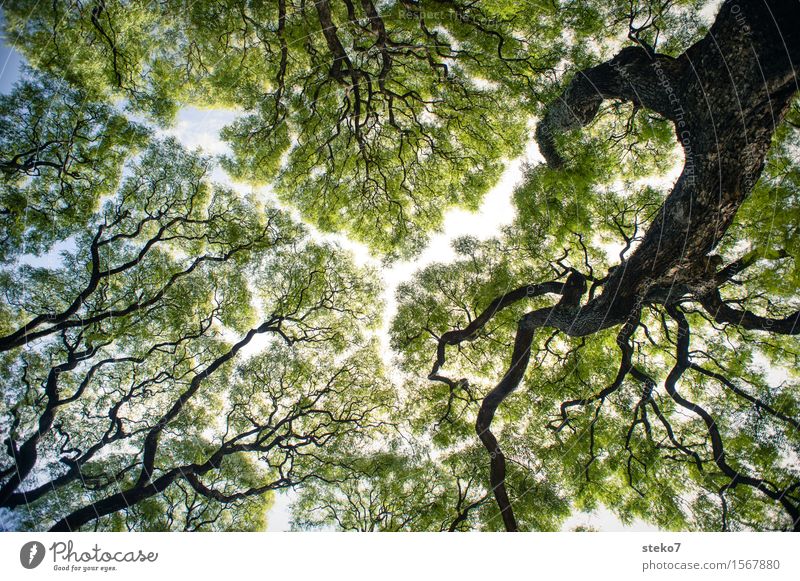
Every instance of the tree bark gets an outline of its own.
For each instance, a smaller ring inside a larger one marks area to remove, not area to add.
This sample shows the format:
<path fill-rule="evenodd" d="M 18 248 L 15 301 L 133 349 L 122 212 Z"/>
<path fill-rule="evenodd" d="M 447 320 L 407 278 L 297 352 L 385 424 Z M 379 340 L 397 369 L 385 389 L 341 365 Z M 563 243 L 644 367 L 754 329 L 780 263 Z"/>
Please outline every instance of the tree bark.
<path fill-rule="evenodd" d="M 580 306 L 585 289 L 573 272 L 570 292 L 564 291 L 558 305 L 529 313 L 520 320 L 510 367 L 501 381 L 483 400 L 476 424 L 477 433 L 491 457 L 491 482 L 507 531 L 519 530 L 505 486 L 505 459 L 490 428 L 497 408 L 523 379 L 536 329 L 553 327 L 571 336 L 585 336 L 630 320 L 644 302 L 670 304 L 688 292 L 698 297 L 707 297 L 717 278 L 708 257 L 732 223 L 736 213 L 760 176 L 773 133 L 786 113 L 799 86 L 794 63 L 800 63 L 800 2 L 770 0 L 746 2 L 725 1 L 709 33 L 677 58 L 656 54 L 641 47 L 627 47 L 610 61 L 578 73 L 561 96 L 548 107 L 535 134 L 546 163 L 555 168 L 566 167 L 556 144 L 558 134 L 590 124 L 605 98 L 626 101 L 651 110 L 672 121 L 686 158 L 683 171 L 634 253 L 611 272 L 600 295 Z M 688 405 L 673 388 L 684 366 L 678 366 L 668 380 L 668 389 L 678 403 Z M 797 315 L 773 322 L 785 333 L 796 333 Z M 766 327 L 766 321 L 749 314 L 739 318 L 752 328 Z M 738 316 L 713 303 L 713 297 L 705 301 L 716 308 L 716 318 L 731 319 Z M 797 528 L 796 508 L 789 510 Z"/>
<path fill-rule="evenodd" d="M 677 58 L 650 53 L 641 47 L 626 47 L 613 60 L 578 74 L 558 101 L 549 106 L 536 133 L 540 148 L 549 164 L 558 168 L 563 162 L 555 149 L 554 138 L 558 133 L 591 123 L 603 99 L 619 99 L 650 109 L 672 121 L 686 158 L 684 169 L 635 252 L 612 273 L 601 294 L 587 311 L 619 312 L 618 321 L 653 287 L 675 284 L 701 285 L 706 277 L 707 257 L 723 236 L 760 175 L 774 131 L 784 117 L 799 86 L 794 63 L 800 63 L 800 3 L 788 1 L 745 1 L 727 0 L 708 34 Z"/>

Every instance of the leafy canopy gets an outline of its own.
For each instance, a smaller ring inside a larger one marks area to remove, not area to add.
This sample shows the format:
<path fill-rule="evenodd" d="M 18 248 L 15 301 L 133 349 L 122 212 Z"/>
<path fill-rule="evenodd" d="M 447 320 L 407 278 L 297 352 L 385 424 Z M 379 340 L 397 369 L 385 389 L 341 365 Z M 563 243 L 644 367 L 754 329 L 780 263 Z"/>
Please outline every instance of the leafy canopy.
<path fill-rule="evenodd" d="M 185 105 L 236 108 L 242 116 L 222 133 L 234 153 L 224 164 L 234 177 L 256 183 L 269 183 L 310 222 L 327 232 L 344 232 L 384 255 L 406 255 L 422 246 L 428 233 L 441 227 L 444 212 L 453 206 L 476 210 L 484 193 L 497 181 L 504 161 L 521 153 L 527 138 L 527 116 L 549 100 L 564 61 L 581 65 L 614 34 L 604 22 L 625 22 L 630 3 L 570 3 L 494 1 L 477 4 L 448 1 L 349 2 L 340 0 L 255 2 L 243 1 L 154 2 L 149 0 L 52 3 L 46 6 L 33 0 L 24 0 L 7 8 L 8 29 L 33 65 L 54 72 L 97 97 L 120 99 L 132 110 L 166 124 Z M 697 29 L 693 18 L 658 9 L 661 38 L 677 44 L 681 36 L 662 32 L 682 18 L 680 30 L 689 35 Z M 641 37 L 653 36 L 654 29 L 646 26 Z"/>
<path fill-rule="evenodd" d="M 399 288 L 390 339 L 400 367 L 388 376 L 370 335 L 380 323 L 377 274 L 356 264 L 339 248 L 313 240 L 286 212 L 208 181 L 214 161 L 157 138 L 119 113 L 121 108 L 166 126 L 183 105 L 235 108 L 241 115 L 222 134 L 232 151 L 221 163 L 234 178 L 270 187 L 322 231 L 343 233 L 390 257 L 413 255 L 454 205 L 475 210 L 507 160 L 523 151 L 533 121 L 579 71 L 617 53 L 620 41 L 674 57 L 703 35 L 699 2 L 459 2 L 447 1 L 191 2 L 115 1 L 48 3 L 21 0 L 6 8 L 7 25 L 39 72 L 0 100 L 0 218 L 3 222 L 0 329 L 3 365 L 2 433 L 10 452 L 0 465 L 2 502 L 24 526 L 162 529 L 252 529 L 261 527 L 274 490 L 298 486 L 294 527 L 357 530 L 501 530 L 487 458 L 475 441 L 476 418 L 487 397 L 506 374 L 522 317 L 555 306 L 553 290 L 580 274 L 590 301 L 641 241 L 674 181 L 670 172 L 682 159 L 669 121 L 620 99 L 605 101 L 590 125 L 555 137 L 564 166 L 530 166 L 515 193 L 516 221 L 489 241 L 467 236 L 455 241 L 456 261 L 428 266 Z M 554 328 L 537 329 L 521 386 L 497 411 L 494 425 L 508 460 L 504 480 L 522 528 L 557 530 L 572 510 L 608 505 L 624 523 L 640 518 L 666 529 L 777 529 L 792 526 L 779 501 L 798 504 L 797 335 L 780 331 L 797 311 L 798 110 L 796 104 L 776 134 L 761 178 L 703 269 L 710 293 L 646 304 L 634 322 L 578 337 Z M 61 255 L 32 265 L 26 260 L 47 251 Z"/>

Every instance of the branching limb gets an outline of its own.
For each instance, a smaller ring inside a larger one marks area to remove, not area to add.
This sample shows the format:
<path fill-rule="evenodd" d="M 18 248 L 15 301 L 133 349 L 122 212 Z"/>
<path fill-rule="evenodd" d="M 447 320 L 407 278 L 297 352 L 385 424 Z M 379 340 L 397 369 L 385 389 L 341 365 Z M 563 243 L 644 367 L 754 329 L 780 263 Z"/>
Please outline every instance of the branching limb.
<path fill-rule="evenodd" d="M 446 360 L 446 350 L 447 346 L 457 345 L 463 342 L 473 340 L 484 326 L 498 313 L 504 309 L 524 299 L 537 297 L 548 293 L 559 294 L 563 292 L 566 283 L 555 281 L 550 281 L 543 283 L 523 286 L 502 295 L 493 300 L 488 307 L 465 328 L 446 332 L 439 339 L 437 347 L 437 357 L 431 372 L 428 377 L 430 380 L 443 382 L 453 388 L 456 383 L 439 373 Z"/>
<path fill-rule="evenodd" d="M 711 440 L 713 458 L 716 465 L 725 475 L 731 479 L 731 488 L 739 484 L 750 486 L 760 491 L 769 498 L 779 502 L 784 508 L 791 519 L 792 526 L 795 531 L 800 531 L 800 508 L 791 501 L 787 494 L 787 490 L 778 488 L 774 485 L 763 479 L 751 476 L 730 466 L 726 458 L 722 437 L 714 418 L 701 406 L 684 398 L 677 390 L 676 386 L 685 371 L 691 367 L 689 352 L 690 336 L 690 330 L 688 322 L 685 316 L 677 307 L 667 306 L 667 313 L 678 323 L 676 363 L 670 372 L 665 382 L 666 391 L 678 405 L 693 412 L 700 417 L 705 424 Z"/>
<path fill-rule="evenodd" d="M 758 330 L 787 335 L 795 335 L 800 334 L 800 310 L 779 319 L 759 316 L 746 309 L 739 309 L 732 307 L 723 300 L 718 290 L 714 290 L 700 300 L 702 306 L 716 322 L 732 324 L 748 330 Z"/>

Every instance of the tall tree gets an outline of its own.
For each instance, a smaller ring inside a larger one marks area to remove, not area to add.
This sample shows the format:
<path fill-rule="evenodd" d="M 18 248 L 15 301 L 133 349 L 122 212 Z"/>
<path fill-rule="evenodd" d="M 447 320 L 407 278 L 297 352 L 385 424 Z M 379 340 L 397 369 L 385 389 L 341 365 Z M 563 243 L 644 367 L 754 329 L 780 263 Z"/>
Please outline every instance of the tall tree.
<path fill-rule="evenodd" d="M 797 394 L 792 385 L 777 385 L 757 366 L 760 359 L 773 369 L 794 368 L 800 316 L 797 310 L 794 221 L 796 119 L 783 123 L 798 87 L 795 67 L 800 51 L 798 32 L 782 23 L 796 22 L 800 13 L 794 3 L 724 3 L 709 34 L 675 57 L 660 53 L 639 38 L 637 46 L 623 48 L 613 59 L 579 72 L 547 109 L 535 133 L 548 167 L 536 167 L 516 195 L 521 215 L 506 239 L 487 246 L 464 240 L 465 261 L 422 274 L 416 287 L 405 290 L 406 310 L 395 323 L 397 346 L 406 349 L 415 368 L 426 335 L 435 341 L 437 356 L 429 378 L 446 384 L 450 401 L 473 389 L 467 380 L 454 381 L 443 374 L 451 347 L 480 339 L 498 341 L 501 329 L 516 326 L 510 361 L 495 387 L 481 393 L 474 427 L 491 458 L 491 484 L 507 530 L 519 529 L 506 482 L 507 461 L 492 427 L 499 408 L 524 380 L 536 405 L 516 409 L 504 417 L 504 430 L 534 442 L 536 463 L 555 461 L 568 476 L 575 495 L 589 506 L 600 500 L 617 507 L 622 515 L 646 515 L 653 503 L 662 513 L 649 516 L 663 526 L 678 527 L 688 519 L 701 527 L 751 526 L 800 529 L 800 473 L 790 460 L 798 448 Z M 635 116 L 645 109 L 670 122 L 686 156 L 683 171 L 662 202 L 646 187 L 637 189 L 624 165 L 612 169 L 594 140 L 566 143 L 567 134 L 584 127 L 603 132 L 603 105 L 629 103 L 632 117 L 623 131 L 611 128 L 616 152 L 635 149 L 638 139 L 658 142 L 636 127 Z M 679 462 L 697 490 L 690 507 L 675 505 L 685 484 L 668 474 L 667 460 Z M 497 365 L 498 346 L 478 347 L 468 366 L 483 377 Z M 752 231 L 774 207 L 776 193 L 789 207 L 767 232 Z M 772 140 L 778 140 L 758 189 L 730 236 L 731 225 L 762 174 Z M 512 250 L 520 256 L 500 261 L 489 274 L 487 254 Z M 622 247 L 616 265 L 603 256 L 614 234 Z M 719 517 L 712 521 L 707 510 L 713 494 L 718 496 Z M 450 312 L 464 322 L 450 330 Z M 770 267 L 788 275 L 783 281 L 768 271 Z M 419 310 L 422 304 L 436 309 L 426 317 Z M 464 284 L 479 285 L 464 297 Z M 620 191 L 614 187 L 617 179 L 629 184 Z M 540 429 L 547 425 L 556 439 Z"/>
<path fill-rule="evenodd" d="M 263 527 L 272 491 L 296 486 L 321 474 L 329 460 L 326 448 L 341 446 L 354 451 L 361 443 L 357 435 L 382 422 L 387 391 L 376 386 L 382 375 L 380 358 L 365 332 L 377 322 L 375 274 L 351 264 L 348 254 L 333 246 L 316 242 L 284 212 L 209 182 L 212 160 L 188 152 L 172 140 L 151 140 L 138 156 L 131 149 L 97 146 L 96 173 L 76 155 L 81 171 L 100 180 L 99 168 L 112 167 L 107 190 L 89 190 L 103 201 L 98 209 L 96 197 L 80 196 L 80 207 L 59 216 L 69 224 L 49 241 L 60 241 L 60 255 L 37 265 L 30 253 L 4 266 L 0 283 L 6 300 L 0 325 L 3 389 L 0 417 L 4 453 L 0 461 L 0 506 L 10 509 L 17 526 L 73 531 L 85 526 L 165 530 L 250 529 Z M 53 114 L 28 121 L 56 144 L 69 140 L 74 127 Z M 24 233 L 32 239 L 44 240 L 51 223 L 31 221 Z M 88 109 L 69 91 L 54 104 L 73 111 Z M 70 153 L 63 145 L 50 145 L 32 163 Z M 26 104 L 33 111 L 46 110 L 47 92 L 39 92 Z M 3 100 L 16 105 L 28 83 Z M 80 135 L 96 135 L 99 127 L 86 121 Z M 49 183 L 48 176 L 35 176 L 30 188 Z M 3 187 L 14 192 L 19 181 L 12 175 Z M 41 166 L 56 173 L 64 167 Z"/>
<path fill-rule="evenodd" d="M 473 209 L 500 172 L 503 160 L 523 150 L 528 122 L 537 116 L 534 138 L 546 163 L 529 169 L 515 196 L 517 220 L 494 240 L 457 240 L 458 261 L 430 267 L 401 289 L 391 337 L 406 373 L 401 414 L 435 460 L 389 448 L 373 463 L 336 447 L 322 472 L 337 482 L 300 498 L 298 526 L 461 528 L 556 528 L 568 502 L 586 509 L 604 502 L 626 520 L 639 515 L 665 528 L 800 529 L 800 479 L 796 374 L 797 354 L 797 126 L 798 4 L 778 1 L 723 2 L 707 31 L 695 15 L 700 4 L 652 1 L 537 3 L 436 1 L 352 2 L 148 2 L 14 3 L 7 20 L 34 64 L 97 99 L 123 99 L 127 107 L 165 123 L 184 104 L 240 107 L 244 114 L 223 132 L 233 152 L 224 165 L 237 178 L 272 184 L 280 196 L 323 230 L 342 231 L 390 258 L 417 250 L 453 204 Z M 75 310 L 96 274 L 60 308 L 24 315 L 14 306 L 6 338 L 10 351 L 39 334 L 87 332 Z M 488 473 L 480 489 L 468 476 L 487 473 L 475 454 L 463 453 L 476 436 L 488 454 Z M 422 470 L 436 475 L 429 487 L 397 482 L 398 474 L 417 479 Z M 664 176 L 676 160 L 682 162 L 677 180 L 665 186 Z M 151 479 L 145 444 L 139 479 Z M 93 501 L 93 510 L 120 500 Z M 547 511 L 529 510 L 538 498 Z M 492 493 L 496 507 L 480 500 Z"/>

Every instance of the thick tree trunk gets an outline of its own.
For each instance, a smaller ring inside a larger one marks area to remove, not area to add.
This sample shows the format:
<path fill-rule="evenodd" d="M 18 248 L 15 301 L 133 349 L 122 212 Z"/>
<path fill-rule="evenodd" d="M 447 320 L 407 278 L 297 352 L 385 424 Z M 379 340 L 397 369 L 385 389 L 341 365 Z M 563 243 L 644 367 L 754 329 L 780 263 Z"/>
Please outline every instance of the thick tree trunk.
<path fill-rule="evenodd" d="M 796 1 L 725 1 L 709 33 L 677 58 L 655 54 L 640 47 L 626 47 L 612 60 L 578 74 L 562 95 L 547 110 L 535 134 L 541 151 L 552 167 L 564 166 L 554 141 L 559 133 L 590 124 L 604 99 L 619 99 L 655 111 L 673 122 L 686 159 L 683 171 L 634 253 L 611 273 L 600 295 L 580 307 L 580 295 L 569 300 L 566 292 L 558 305 L 526 314 L 519 323 L 510 369 L 494 390 L 483 400 L 475 427 L 491 458 L 492 487 L 507 529 L 518 530 L 505 485 L 505 459 L 490 426 L 498 406 L 519 384 L 525 372 L 536 328 L 553 327 L 571 336 L 583 336 L 629 321 L 643 302 L 668 304 L 688 292 L 702 299 L 715 289 L 716 274 L 710 270 L 708 257 L 732 223 L 736 213 L 760 176 L 774 130 L 784 117 L 799 86 L 795 66 L 800 66 L 800 4 Z M 781 322 L 784 332 L 795 332 L 796 316 Z M 734 316 L 720 308 L 717 317 Z M 752 327 L 764 322 L 748 319 Z M 800 526 L 791 507 L 794 526 Z M 575 272 L 570 278 L 577 281 L 579 277 Z"/>
<path fill-rule="evenodd" d="M 707 257 L 724 234 L 761 173 L 774 130 L 784 116 L 798 87 L 795 65 L 800 65 L 800 3 L 793 1 L 761 1 L 741 2 L 730 0 L 722 5 L 717 19 L 707 35 L 677 58 L 650 54 L 642 48 L 628 47 L 612 60 L 578 75 L 558 102 L 549 109 L 536 135 L 549 164 L 557 166 L 562 162 L 553 145 L 553 135 L 591 122 L 603 99 L 622 99 L 653 110 L 671 120 L 685 153 L 685 168 L 635 252 L 616 269 L 587 314 L 596 309 L 612 314 L 616 325 L 630 311 L 636 299 L 643 299 L 651 289 L 666 285 L 701 285 L 706 277 Z"/>

